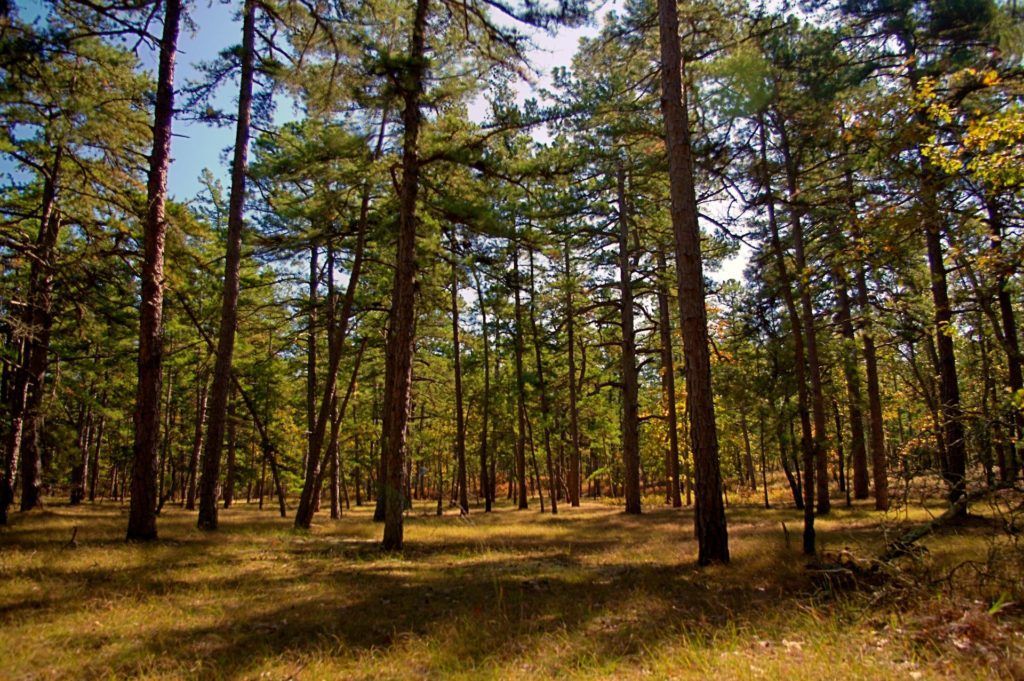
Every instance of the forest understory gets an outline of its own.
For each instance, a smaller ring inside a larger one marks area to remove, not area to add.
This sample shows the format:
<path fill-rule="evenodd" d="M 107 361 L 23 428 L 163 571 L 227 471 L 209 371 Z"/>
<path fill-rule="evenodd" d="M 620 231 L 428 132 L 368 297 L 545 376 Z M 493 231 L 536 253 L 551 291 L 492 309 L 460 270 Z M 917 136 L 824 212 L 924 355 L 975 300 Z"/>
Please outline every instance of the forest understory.
<path fill-rule="evenodd" d="M 727 511 L 733 559 L 731 566 L 696 567 L 691 510 L 660 507 L 653 497 L 644 516 L 624 515 L 612 500 L 588 500 L 553 517 L 499 502 L 494 512 L 460 517 L 457 507 L 438 518 L 435 501 L 418 501 L 407 515 L 406 545 L 401 553 L 382 553 L 371 506 L 351 507 L 340 520 L 317 519 L 309 533 L 297 531 L 272 508 L 242 503 L 223 512 L 222 532 L 213 535 L 196 529 L 193 514 L 168 505 L 162 513 L 160 544 L 125 544 L 122 533 L 128 506 L 108 501 L 74 507 L 55 501 L 40 511 L 18 515 L 0 534 L 0 647 L 7 678 L 441 678 L 790 678 L 843 679 L 1024 678 L 1020 565 L 1021 549 L 1005 512 L 1022 502 L 1015 494 L 996 495 L 974 506 L 970 518 L 924 539 L 911 555 L 885 565 L 873 560 L 899 534 L 943 513 L 941 501 L 921 503 L 928 491 L 914 489 L 899 508 L 880 515 L 866 503 L 835 504 L 830 515 L 818 517 L 820 556 L 814 561 L 799 553 L 800 514 L 779 499 L 766 511 L 756 498 L 733 497 Z"/>

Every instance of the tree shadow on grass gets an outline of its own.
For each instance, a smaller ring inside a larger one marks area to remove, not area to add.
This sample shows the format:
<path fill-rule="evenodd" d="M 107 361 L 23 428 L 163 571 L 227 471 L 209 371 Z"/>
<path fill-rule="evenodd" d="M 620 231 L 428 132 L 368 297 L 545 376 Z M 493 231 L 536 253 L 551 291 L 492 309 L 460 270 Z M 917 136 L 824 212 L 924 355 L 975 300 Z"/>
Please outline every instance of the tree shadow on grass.
<path fill-rule="evenodd" d="M 128 637 L 118 629 L 75 631 L 75 645 L 86 651 L 74 669 L 55 670 L 90 677 L 156 672 L 208 677 L 240 677 L 284 660 L 330 659 L 354 669 L 365 656 L 400 656 L 409 645 L 432 651 L 424 662 L 435 673 L 532 662 L 534 651 L 547 647 L 547 666 L 574 669 L 582 657 L 597 666 L 640 655 L 676 638 L 711 640 L 726 627 L 754 627 L 807 601 L 811 587 L 798 554 L 784 550 L 776 520 L 733 523 L 737 562 L 733 567 L 699 570 L 689 561 L 696 554 L 689 513 L 664 508 L 639 517 L 622 515 L 612 508 L 551 517 L 505 511 L 473 518 L 410 519 L 407 549 L 398 555 L 381 554 L 376 539 L 380 527 L 370 524 L 365 512 L 336 523 L 319 522 L 310 533 L 292 532 L 288 521 L 247 509 L 225 514 L 222 532 L 213 535 L 192 529 L 193 514 L 170 512 L 160 522 L 165 541 L 153 546 L 127 546 L 119 540 L 123 519 L 111 510 L 89 511 L 90 534 L 83 546 L 121 556 L 126 564 L 90 563 L 87 552 L 10 568 L 10 575 L 52 588 L 52 597 L 4 599 L 0 619 L 7 626 L 29 616 L 36 622 L 89 613 L 114 600 L 108 616 L 118 618 L 118 609 L 154 608 L 163 614 Z M 0 545 L 57 556 L 56 540 L 47 535 L 82 517 L 70 511 L 55 518 L 32 518 L 13 535 L 0 536 Z"/>

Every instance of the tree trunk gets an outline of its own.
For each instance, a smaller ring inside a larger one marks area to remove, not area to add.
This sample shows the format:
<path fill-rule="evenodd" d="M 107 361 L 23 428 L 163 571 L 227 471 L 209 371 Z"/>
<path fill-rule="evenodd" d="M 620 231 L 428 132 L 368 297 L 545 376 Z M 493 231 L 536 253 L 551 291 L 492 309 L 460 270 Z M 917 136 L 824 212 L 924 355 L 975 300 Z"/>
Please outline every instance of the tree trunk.
<path fill-rule="evenodd" d="M 419 188 L 420 165 L 418 156 L 419 136 L 421 122 L 420 99 L 423 92 L 426 66 L 425 51 L 425 37 L 429 0 L 417 0 L 410 41 L 408 62 L 401 92 L 404 107 L 402 115 L 404 130 L 395 275 L 387 338 L 385 404 L 383 451 L 385 474 L 385 524 L 382 547 L 386 550 L 401 550 L 403 541 L 403 513 L 406 505 L 404 475 L 411 401 L 412 367 L 415 339 L 415 301 L 418 285 L 416 279 L 416 204 Z"/>
<path fill-rule="evenodd" d="M 482 421 L 480 437 L 480 488 L 485 506 L 485 512 L 491 512 L 493 500 L 492 490 L 489 482 L 487 465 L 488 455 L 488 432 L 490 413 L 490 347 L 486 306 L 484 300 L 484 293 L 478 272 L 473 267 L 472 271 L 476 285 L 478 303 L 481 316 L 481 330 L 483 346 L 484 383 L 482 398 Z"/>
<path fill-rule="evenodd" d="M 246 181 L 255 53 L 255 22 L 256 0 L 245 0 L 244 4 L 240 83 L 229 205 L 227 239 L 219 334 L 209 408 L 209 419 L 203 455 L 203 468 L 198 525 L 200 529 L 215 530 L 218 524 L 217 494 L 220 475 L 220 461 L 227 420 L 228 402 L 232 388 L 231 371 L 237 320 Z M 225 495 L 225 507 L 231 503 Z"/>
<path fill-rule="evenodd" d="M 194 510 L 197 493 L 197 483 L 199 459 L 203 444 L 203 430 L 208 398 L 208 387 L 204 376 L 200 379 L 202 383 L 197 394 L 197 404 L 195 428 L 193 446 L 189 460 L 186 498 L 184 506 L 186 510 Z"/>
<path fill-rule="evenodd" d="M 29 332 L 23 351 L 24 363 L 18 373 L 15 399 L 11 405 L 16 409 L 22 407 L 21 413 L 13 411 L 8 456 L 12 466 L 20 464 L 22 492 L 20 510 L 27 511 L 41 506 L 42 466 L 41 435 L 45 389 L 45 379 L 49 363 L 49 349 L 52 324 L 52 300 L 55 265 L 55 249 L 60 228 L 60 217 L 56 203 L 63 151 L 59 145 L 56 150 L 53 166 L 44 181 L 39 233 L 33 249 L 35 257 L 31 261 L 28 297 L 24 321 Z M 6 516 L 6 506 L 0 514 Z M 11 476 L 13 497 L 13 474 Z"/>
<path fill-rule="evenodd" d="M 228 403 L 227 418 L 227 458 L 225 476 L 223 488 L 223 502 L 225 510 L 233 505 L 236 473 L 237 438 L 237 421 L 235 411 L 235 404 L 233 400 Z M 200 512 L 202 513 L 203 498 L 200 502 Z M 204 466 L 204 476 L 206 474 Z"/>
<path fill-rule="evenodd" d="M 575 286 L 575 277 L 572 266 L 570 242 L 567 238 L 564 247 L 565 270 L 566 276 L 566 311 L 568 370 L 569 407 L 570 445 L 568 482 L 570 507 L 579 507 L 581 486 L 580 475 L 581 460 L 580 453 L 580 440 L 578 420 L 578 407 L 576 367 L 575 360 L 575 316 L 573 291 Z"/>
<path fill-rule="evenodd" d="M 634 327 L 634 306 L 629 241 L 629 213 L 625 194 L 626 188 L 625 168 L 620 160 L 617 168 L 616 181 L 618 224 L 621 344 L 621 374 L 622 406 L 621 421 L 623 457 L 625 512 L 629 514 L 641 514 L 639 436 L 639 380 L 636 365 L 636 341 Z"/>
<path fill-rule="evenodd" d="M 933 303 L 936 347 L 940 385 L 940 398 L 943 434 L 947 452 L 943 476 L 949 488 L 948 498 L 951 506 L 957 506 L 965 493 L 966 446 L 952 333 L 952 313 L 948 295 L 948 290 L 941 238 L 941 224 L 942 218 L 937 209 L 928 209 L 925 233 Z M 930 203 L 936 199 L 932 195 L 925 203 Z M 965 514 L 966 507 L 962 507 Z"/>
<path fill-rule="evenodd" d="M 799 490 L 803 496 L 802 502 L 797 503 L 797 508 L 804 511 L 803 552 L 807 555 L 814 555 L 816 542 L 814 524 L 814 490 L 810 481 L 814 480 L 817 442 L 812 432 L 804 346 L 804 334 L 796 304 L 781 242 L 775 211 L 775 201 L 772 189 L 767 156 L 767 131 L 763 114 L 759 119 L 759 136 L 762 171 L 762 184 L 767 210 L 771 244 L 785 304 L 789 318 L 794 350 L 794 364 L 796 376 L 799 418 L 801 426 L 801 447 L 804 469 L 804 479 L 809 482 Z M 794 493 L 798 492 L 783 458 L 784 469 Z"/>
<path fill-rule="evenodd" d="M 696 195 L 694 186 L 688 117 L 682 86 L 683 63 L 679 37 L 678 9 L 674 0 L 658 0 L 662 78 L 662 110 L 665 123 L 670 182 L 671 214 L 676 248 L 678 297 L 684 348 L 690 433 L 694 462 L 696 496 L 695 523 L 699 549 L 698 564 L 729 561 L 727 525 L 724 510 L 712 386 Z"/>
<path fill-rule="evenodd" d="M 88 500 L 91 502 L 95 501 L 96 495 L 96 489 L 99 472 L 100 453 L 102 448 L 106 419 L 105 415 L 102 410 L 106 408 L 106 392 L 101 395 L 100 402 L 100 412 L 94 442 L 88 487 Z"/>
<path fill-rule="evenodd" d="M 658 285 L 657 290 L 659 314 L 658 320 L 661 357 L 662 387 L 667 419 L 666 423 L 669 439 L 668 464 L 669 500 L 673 507 L 682 507 L 680 475 L 677 402 L 675 383 L 675 371 L 669 298 L 667 265 L 664 250 L 659 244 L 657 255 L 657 269 Z"/>
<path fill-rule="evenodd" d="M 455 410 L 456 422 L 455 449 L 457 469 L 458 504 L 462 515 L 468 515 L 469 511 L 467 474 L 466 469 L 465 420 L 463 405 L 463 396 L 458 297 L 459 291 L 456 233 L 454 226 L 450 235 L 451 261 L 451 312 L 454 370 Z"/>
<path fill-rule="evenodd" d="M 536 321 L 536 295 L 534 261 L 534 249 L 532 244 L 529 249 L 530 275 L 530 301 L 528 310 L 535 355 L 537 378 L 541 405 L 542 431 L 545 449 L 552 514 L 557 514 L 557 491 L 560 484 L 553 461 L 550 438 L 550 430 L 551 412 L 548 392 L 545 378 L 541 344 Z"/>
<path fill-rule="evenodd" d="M 856 339 L 852 321 L 850 301 L 844 272 L 837 268 L 833 271 L 838 302 L 837 316 L 842 338 L 842 364 L 847 388 L 848 410 L 851 432 L 851 459 L 853 471 L 853 495 L 855 499 L 867 499 L 869 492 L 867 458 L 862 407 L 862 396 L 859 373 L 856 360 Z"/>
<path fill-rule="evenodd" d="M 1014 268 L 1012 260 L 1008 262 L 1002 252 L 1004 233 L 1003 219 L 996 200 L 990 197 L 986 201 L 990 233 L 990 247 L 996 267 L 996 296 L 999 308 L 1001 327 L 1001 339 L 1007 359 L 1008 377 L 1008 385 L 1011 395 L 1019 395 L 1024 388 L 1024 373 L 1016 321 L 1011 296 L 1010 281 Z M 1020 455 L 1018 450 L 1024 439 L 1024 410 L 1010 406 L 1010 421 L 1013 431 L 1007 451 L 1009 456 L 1004 466 L 1000 466 L 1000 477 L 1003 482 L 1015 480 L 1020 470 Z"/>
<path fill-rule="evenodd" d="M 135 408 L 131 501 L 126 539 L 132 541 L 149 541 L 157 539 L 156 516 L 156 462 L 160 431 L 160 406 L 163 353 L 164 244 L 167 227 L 165 208 L 174 106 L 174 73 L 182 0 L 166 0 L 159 61 L 153 132 L 153 149 L 151 154 L 147 187 L 147 213 L 144 231 L 144 257 L 143 261 L 138 363 L 138 379 Z"/>
<path fill-rule="evenodd" d="M 779 127 L 780 139 L 784 162 L 790 208 L 789 213 L 794 249 L 796 282 L 800 300 L 800 311 L 806 348 L 806 358 L 811 390 L 811 406 L 814 430 L 814 445 L 816 465 L 814 478 L 817 494 L 817 514 L 822 515 L 828 514 L 831 508 L 827 460 L 827 419 L 825 407 L 821 369 L 818 353 L 817 333 L 811 296 L 810 273 L 806 259 L 804 235 L 799 204 L 801 200 L 798 179 L 797 163 L 791 153 L 786 126 L 780 120 Z M 807 486 L 811 489 L 811 478 L 807 478 Z"/>
<path fill-rule="evenodd" d="M 877 355 L 874 339 L 865 269 L 863 265 L 857 269 L 857 295 L 862 343 L 862 352 L 864 359 L 869 412 L 869 445 L 872 465 L 875 505 L 877 510 L 887 510 L 889 506 L 887 464 L 884 437 L 884 425 L 880 389 Z"/>
<path fill-rule="evenodd" d="M 517 240 L 514 245 L 513 260 L 514 311 L 515 315 L 515 359 L 517 398 L 517 434 L 515 450 L 515 460 L 516 488 L 518 500 L 518 510 L 528 509 L 528 503 L 526 479 L 526 423 L 525 386 L 523 370 L 523 345 L 521 287 L 519 264 L 519 245 Z"/>

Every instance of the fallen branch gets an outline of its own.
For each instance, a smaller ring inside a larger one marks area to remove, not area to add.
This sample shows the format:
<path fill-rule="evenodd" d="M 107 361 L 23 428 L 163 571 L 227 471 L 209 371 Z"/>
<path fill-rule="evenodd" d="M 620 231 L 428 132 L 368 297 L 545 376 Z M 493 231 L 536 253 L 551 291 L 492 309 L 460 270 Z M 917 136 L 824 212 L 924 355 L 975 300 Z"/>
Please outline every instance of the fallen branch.
<path fill-rule="evenodd" d="M 1013 482 L 1007 482 L 988 487 L 966 494 L 942 514 L 928 522 L 912 528 L 890 543 L 881 557 L 882 562 L 889 562 L 909 553 L 917 542 L 944 527 L 953 524 L 966 516 L 969 505 L 993 493 L 1010 489 L 1018 489 Z"/>

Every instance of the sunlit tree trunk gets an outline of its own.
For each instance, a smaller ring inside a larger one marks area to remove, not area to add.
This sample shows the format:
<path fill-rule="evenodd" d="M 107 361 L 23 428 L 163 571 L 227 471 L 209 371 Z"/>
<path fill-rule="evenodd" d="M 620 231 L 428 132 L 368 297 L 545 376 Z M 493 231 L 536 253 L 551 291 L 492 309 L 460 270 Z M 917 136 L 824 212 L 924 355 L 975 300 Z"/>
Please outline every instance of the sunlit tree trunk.
<path fill-rule="evenodd" d="M 156 465 L 160 431 L 160 408 L 163 347 L 164 245 L 167 226 L 165 209 L 174 105 L 174 74 L 181 10 L 181 0 L 166 0 L 164 6 L 164 22 L 160 48 L 153 130 L 153 149 L 149 159 L 149 175 L 147 187 L 147 213 L 144 228 L 144 252 L 141 275 L 142 281 L 138 362 L 138 380 L 134 421 L 135 429 L 130 508 L 127 532 L 127 540 L 144 541 L 157 539 L 156 514 Z"/>
<path fill-rule="evenodd" d="M 244 211 L 255 54 L 255 22 L 256 0 L 244 0 L 240 83 L 231 179 L 225 264 L 219 332 L 209 409 L 208 424 L 203 457 L 198 528 L 212 530 L 218 526 L 217 496 L 220 474 L 220 462 L 228 415 L 228 402 L 232 388 L 231 373 L 236 330 L 240 280 L 242 233 L 244 226 Z M 225 496 L 226 507 L 230 503 Z"/>

